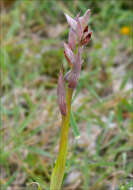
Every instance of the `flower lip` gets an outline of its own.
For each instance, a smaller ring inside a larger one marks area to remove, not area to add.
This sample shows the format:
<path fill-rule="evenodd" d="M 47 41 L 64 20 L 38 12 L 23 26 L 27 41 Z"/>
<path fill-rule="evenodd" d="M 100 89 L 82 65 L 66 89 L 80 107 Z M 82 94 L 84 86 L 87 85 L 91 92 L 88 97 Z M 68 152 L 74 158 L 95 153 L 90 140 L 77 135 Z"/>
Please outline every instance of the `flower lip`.
<path fill-rule="evenodd" d="M 92 35 L 92 31 L 88 33 L 87 34 L 81 41 L 81 45 L 87 45 L 90 41 Z"/>
<path fill-rule="evenodd" d="M 83 32 L 86 33 L 84 32 L 88 32 L 88 25 L 87 25 L 84 30 Z"/>

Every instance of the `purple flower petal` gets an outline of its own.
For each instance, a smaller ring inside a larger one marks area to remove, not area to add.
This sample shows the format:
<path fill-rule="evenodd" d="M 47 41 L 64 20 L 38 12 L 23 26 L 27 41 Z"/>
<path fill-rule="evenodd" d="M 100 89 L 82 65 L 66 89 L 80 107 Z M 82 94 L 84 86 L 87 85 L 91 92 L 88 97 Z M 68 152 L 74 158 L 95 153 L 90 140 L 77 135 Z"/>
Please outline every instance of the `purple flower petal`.
<path fill-rule="evenodd" d="M 64 54 L 69 64 L 72 65 L 74 62 L 75 58 L 73 52 L 69 46 L 67 45 L 69 44 L 64 43 Z"/>
<path fill-rule="evenodd" d="M 77 36 L 75 32 L 74 32 L 72 28 L 70 28 L 68 39 L 68 44 L 71 49 L 74 50 L 77 42 Z"/>
<path fill-rule="evenodd" d="M 68 23 L 73 30 L 76 30 L 77 22 L 71 17 L 65 13 L 66 18 Z"/>
<path fill-rule="evenodd" d="M 79 17 L 76 17 L 77 24 L 76 29 L 76 31 L 79 41 L 81 40 L 83 33 L 83 31 L 82 26 L 80 22 Z"/>
<path fill-rule="evenodd" d="M 88 21 L 90 16 L 91 11 L 90 13 L 90 9 L 88 9 L 83 16 L 79 18 L 80 21 L 83 28 L 84 28 L 88 25 Z"/>

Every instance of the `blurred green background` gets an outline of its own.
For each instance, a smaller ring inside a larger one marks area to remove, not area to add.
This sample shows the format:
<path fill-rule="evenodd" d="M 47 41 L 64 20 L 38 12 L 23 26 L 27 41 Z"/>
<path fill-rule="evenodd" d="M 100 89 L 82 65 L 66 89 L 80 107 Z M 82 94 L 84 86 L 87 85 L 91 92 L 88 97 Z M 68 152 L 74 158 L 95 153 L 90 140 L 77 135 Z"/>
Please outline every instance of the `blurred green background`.
<path fill-rule="evenodd" d="M 84 48 L 83 61 L 83 67 L 80 78 L 79 84 L 75 92 L 75 98 L 72 105 L 73 115 L 71 119 L 71 126 L 73 127 L 77 126 L 80 134 L 80 139 L 75 139 L 75 132 L 71 127 L 69 133 L 69 150 L 65 173 L 63 190 L 130 190 L 133 184 L 133 92 L 132 78 L 133 76 L 133 57 L 132 53 L 133 37 L 133 30 L 132 25 L 133 21 L 132 4 L 132 0 L 23 0 L 1 0 L 0 4 L 1 8 L 0 16 L 1 20 L 1 32 L 0 36 L 1 48 L 0 52 L 1 72 L 1 161 L 1 173 L 0 184 L 2 190 L 25 190 L 28 183 L 35 182 L 39 183 L 43 190 L 49 190 L 49 185 L 51 172 L 58 153 L 59 140 L 60 134 L 60 115 L 56 97 L 57 80 L 60 66 L 62 62 L 66 72 L 68 69 L 67 64 L 63 54 L 63 44 L 67 39 L 69 28 L 63 12 L 64 12 L 74 17 L 80 10 L 82 15 L 89 7 L 91 10 L 91 16 L 89 22 L 89 27 L 93 32 L 91 41 L 88 46 Z M 26 190 L 37 188 L 31 186 Z"/>

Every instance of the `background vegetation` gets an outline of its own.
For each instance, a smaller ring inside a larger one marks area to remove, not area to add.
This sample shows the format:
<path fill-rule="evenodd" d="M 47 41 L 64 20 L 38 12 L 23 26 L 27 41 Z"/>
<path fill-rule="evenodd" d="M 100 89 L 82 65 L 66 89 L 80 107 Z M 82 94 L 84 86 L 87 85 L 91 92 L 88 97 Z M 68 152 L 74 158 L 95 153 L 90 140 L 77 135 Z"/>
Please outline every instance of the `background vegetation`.
<path fill-rule="evenodd" d="M 0 182 L 2 190 L 19 190 L 26 189 L 26 185 L 33 181 L 39 183 L 43 190 L 48 190 L 50 177 L 54 162 L 58 153 L 58 149 L 60 132 L 60 116 L 56 97 L 57 80 L 60 64 L 63 62 L 67 71 L 67 65 L 63 53 L 63 42 L 66 41 L 68 33 L 68 25 L 63 14 L 65 12 L 73 16 L 79 12 L 84 13 L 86 9 L 90 8 L 92 13 L 89 21 L 90 27 L 93 31 L 91 43 L 85 48 L 83 68 L 72 106 L 74 111 L 71 120 L 71 126 L 78 126 L 80 135 L 80 139 L 75 139 L 75 132 L 70 128 L 69 143 L 69 151 L 64 182 L 63 190 L 129 190 L 133 185 L 133 92 L 132 80 L 133 74 L 132 54 L 133 30 L 131 23 L 133 23 L 132 2 L 131 0 L 68 0 L 19 0 L 13 1 L 10 0 L 1 2 L 1 34 L 0 38 L 1 42 L 0 58 L 1 66 L 1 149 L 1 177 Z"/>

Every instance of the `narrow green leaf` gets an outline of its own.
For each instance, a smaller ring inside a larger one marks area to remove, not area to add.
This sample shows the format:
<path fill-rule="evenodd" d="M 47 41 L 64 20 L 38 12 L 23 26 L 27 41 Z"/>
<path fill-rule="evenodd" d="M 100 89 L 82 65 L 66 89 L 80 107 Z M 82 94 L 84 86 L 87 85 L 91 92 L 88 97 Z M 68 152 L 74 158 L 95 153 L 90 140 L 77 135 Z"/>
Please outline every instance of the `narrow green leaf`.
<path fill-rule="evenodd" d="M 120 124 L 121 124 L 123 120 L 122 111 L 120 103 L 117 108 L 117 120 L 119 123 Z"/>
<path fill-rule="evenodd" d="M 131 75 L 131 72 L 128 72 L 124 77 L 122 81 L 120 86 L 120 90 L 122 90 L 126 85 Z"/>
<path fill-rule="evenodd" d="M 34 117 L 35 111 L 35 109 L 32 110 L 32 111 L 25 119 L 20 125 L 18 129 L 18 132 L 21 133 L 26 126 L 31 122 L 33 117 Z"/>
<path fill-rule="evenodd" d="M 99 102 L 100 103 L 104 102 L 103 101 L 100 97 L 96 92 L 93 87 L 89 87 L 88 85 L 88 88 L 92 96 L 96 97 L 96 98 Z"/>
<path fill-rule="evenodd" d="M 53 158 L 52 154 L 49 153 L 41 149 L 41 148 L 30 147 L 28 148 L 29 150 L 30 151 L 34 153 L 42 155 L 48 157 Z"/>
<path fill-rule="evenodd" d="M 114 112 L 112 110 L 109 115 L 109 117 L 106 123 L 105 128 L 102 134 L 98 137 L 96 149 L 96 153 L 99 154 L 101 147 L 101 145 L 109 129 L 110 124 L 112 121 L 114 116 Z"/>
<path fill-rule="evenodd" d="M 18 170 L 17 172 L 16 172 L 12 175 L 4 186 L 2 190 L 7 190 L 7 188 L 10 184 L 11 186 L 11 184 L 15 179 L 17 175 L 19 172 Z"/>
<path fill-rule="evenodd" d="M 27 190 L 42 190 L 39 183 L 35 182 L 33 182 L 27 185 Z"/>
<path fill-rule="evenodd" d="M 32 107 L 34 106 L 32 101 L 31 98 L 28 93 L 24 93 L 23 96 L 26 102 L 30 108 L 34 108 Z"/>
<path fill-rule="evenodd" d="M 107 121 L 106 128 L 110 128 L 109 127 L 114 117 L 114 112 L 112 110 L 109 115 L 109 117 Z"/>
<path fill-rule="evenodd" d="M 90 171 L 88 165 L 88 155 L 85 155 L 84 164 L 83 168 L 84 176 L 84 184 L 83 187 L 84 185 L 84 190 L 88 190 L 89 184 Z"/>
<path fill-rule="evenodd" d="M 91 122 L 92 121 L 88 120 L 87 128 L 88 134 L 89 137 L 91 134 Z"/>
<path fill-rule="evenodd" d="M 70 124 L 72 127 L 74 134 L 74 135 L 76 139 L 80 138 L 80 135 L 78 127 L 73 115 L 72 111 L 71 110 L 70 117 Z"/>

